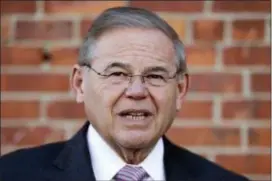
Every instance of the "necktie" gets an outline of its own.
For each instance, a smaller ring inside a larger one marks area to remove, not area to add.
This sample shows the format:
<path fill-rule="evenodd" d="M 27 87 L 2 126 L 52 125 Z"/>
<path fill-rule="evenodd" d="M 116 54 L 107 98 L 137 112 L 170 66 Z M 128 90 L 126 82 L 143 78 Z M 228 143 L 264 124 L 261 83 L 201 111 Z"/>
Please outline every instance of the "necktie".
<path fill-rule="evenodd" d="M 145 179 L 149 178 L 149 176 L 145 170 L 141 167 L 135 167 L 128 165 L 127 165 L 124 167 L 116 174 L 115 179 L 117 181 L 143 181 Z"/>

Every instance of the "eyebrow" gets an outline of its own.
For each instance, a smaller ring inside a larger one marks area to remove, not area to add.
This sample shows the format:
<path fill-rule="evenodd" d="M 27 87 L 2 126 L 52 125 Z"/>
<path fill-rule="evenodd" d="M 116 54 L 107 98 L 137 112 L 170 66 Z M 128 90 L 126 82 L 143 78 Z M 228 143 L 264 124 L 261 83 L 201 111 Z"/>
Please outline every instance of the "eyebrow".
<path fill-rule="evenodd" d="M 120 62 L 113 62 L 108 65 L 106 67 L 104 71 L 106 71 L 110 69 L 110 68 L 114 68 L 114 67 L 126 69 L 131 70 L 131 66 L 129 64 L 125 64 Z"/>
<path fill-rule="evenodd" d="M 117 67 L 118 68 L 122 68 L 128 70 L 132 70 L 132 69 L 131 65 L 125 63 L 117 62 L 113 62 L 106 66 L 105 70 L 104 68 L 104 71 L 108 71 L 109 69 Z M 144 73 L 149 72 L 162 72 L 169 73 L 169 72 L 165 67 L 159 66 L 154 66 L 150 67 L 144 68 L 144 72 L 143 70 Z"/>
<path fill-rule="evenodd" d="M 169 73 L 169 71 L 164 67 L 158 66 L 154 66 L 152 67 L 148 67 L 144 69 L 144 72 L 162 72 Z"/>

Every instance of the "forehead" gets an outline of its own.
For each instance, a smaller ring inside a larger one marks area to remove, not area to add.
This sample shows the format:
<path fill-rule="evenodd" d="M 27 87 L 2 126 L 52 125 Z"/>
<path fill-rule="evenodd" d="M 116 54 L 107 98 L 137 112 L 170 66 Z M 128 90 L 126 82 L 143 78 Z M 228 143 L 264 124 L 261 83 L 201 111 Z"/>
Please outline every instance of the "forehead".
<path fill-rule="evenodd" d="M 145 65 L 150 64 L 166 64 L 171 65 L 175 64 L 174 60 L 175 56 L 175 53 L 172 41 L 164 34 L 160 31 L 155 29 L 146 29 L 126 28 L 110 30 L 99 37 L 94 48 L 94 62 L 96 58 L 99 59 L 99 63 L 107 63 L 115 58 L 120 61 L 128 61 L 124 63 L 143 64 Z"/>

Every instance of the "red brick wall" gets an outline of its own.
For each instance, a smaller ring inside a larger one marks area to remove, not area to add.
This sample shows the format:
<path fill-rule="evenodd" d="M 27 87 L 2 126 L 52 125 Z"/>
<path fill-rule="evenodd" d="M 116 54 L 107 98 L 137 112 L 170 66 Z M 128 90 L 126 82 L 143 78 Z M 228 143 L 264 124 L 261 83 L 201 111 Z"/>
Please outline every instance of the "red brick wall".
<path fill-rule="evenodd" d="M 82 37 L 87 30 L 93 18 L 99 13 L 106 8 L 118 5 L 131 5 L 148 8 L 157 12 L 171 24 L 179 34 L 186 46 L 189 67 L 191 74 L 191 81 L 190 92 L 172 128 L 168 134 L 175 142 L 188 148 L 228 168 L 257 180 L 269 180 L 270 170 L 270 123 L 271 115 L 270 92 L 271 83 L 270 60 L 270 5 L 270 1 L 225 1 L 157 2 L 127 2 L 107 1 L 103 2 L 53 1 L 49 2 L 35 1 L 1 1 L 2 10 L 1 21 L 1 143 L 2 154 L 16 149 L 69 138 L 85 121 L 82 105 L 76 105 L 71 94 L 68 80 L 72 64 L 76 61 L 78 48 Z M 52 59 L 48 62 L 44 61 L 42 54 L 44 48 L 51 53 Z"/>

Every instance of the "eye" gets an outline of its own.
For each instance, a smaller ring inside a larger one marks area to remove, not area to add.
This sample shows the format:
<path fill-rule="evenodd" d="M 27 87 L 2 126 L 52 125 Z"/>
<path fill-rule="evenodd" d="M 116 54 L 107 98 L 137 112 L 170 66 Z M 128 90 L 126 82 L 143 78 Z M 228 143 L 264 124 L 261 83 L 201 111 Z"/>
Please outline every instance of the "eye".
<path fill-rule="evenodd" d="M 124 77 L 128 76 L 128 74 L 120 71 L 118 72 L 113 72 L 108 75 L 114 77 L 119 77 L 124 76 Z"/>
<path fill-rule="evenodd" d="M 161 75 L 157 74 L 150 74 L 146 76 L 148 79 L 152 79 L 165 80 L 165 77 Z"/>

